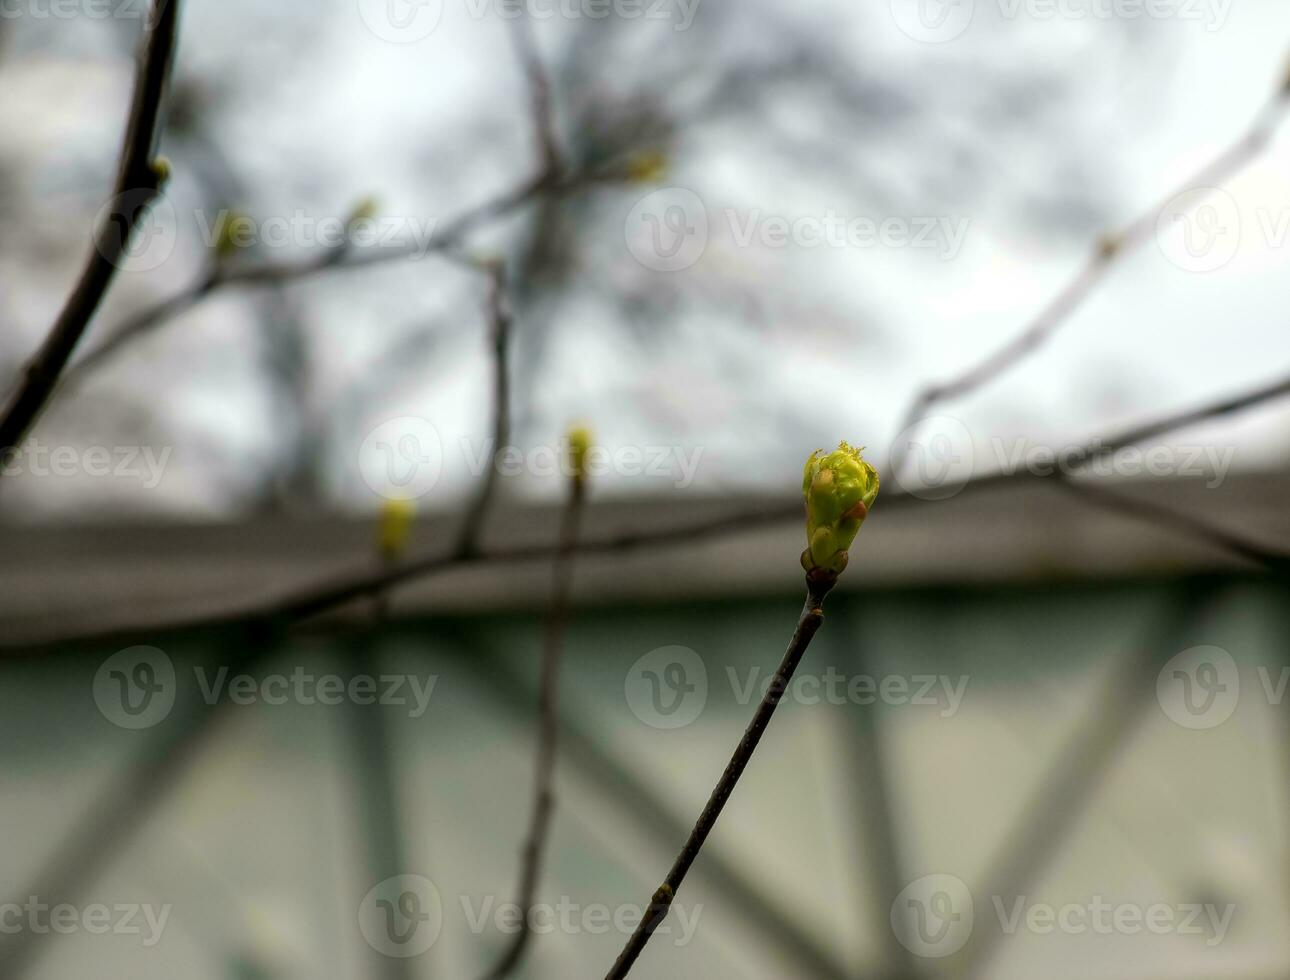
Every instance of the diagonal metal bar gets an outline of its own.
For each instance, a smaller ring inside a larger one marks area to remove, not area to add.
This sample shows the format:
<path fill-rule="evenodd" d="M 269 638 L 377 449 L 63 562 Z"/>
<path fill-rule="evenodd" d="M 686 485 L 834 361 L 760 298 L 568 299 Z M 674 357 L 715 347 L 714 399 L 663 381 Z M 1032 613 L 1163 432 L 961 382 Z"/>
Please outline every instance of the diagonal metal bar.
<path fill-rule="evenodd" d="M 1147 700 L 1160 669 L 1179 650 L 1189 631 L 1201 620 L 1221 588 L 1217 579 L 1205 576 L 1184 580 L 1170 595 L 1146 639 L 1144 650 L 1126 657 L 1116 668 L 1094 701 L 1097 708 L 1062 749 L 1010 829 L 1001 836 L 1000 851 L 984 876 L 985 888 L 977 893 L 989 903 L 995 896 L 1006 902 L 1038 881 L 1059 854 L 1146 714 Z M 967 978 L 986 976 L 1004 935 L 999 929 L 976 930 L 970 943 L 952 961 L 956 976 Z"/>
<path fill-rule="evenodd" d="M 184 715 L 169 717 L 146 746 L 141 756 L 122 777 L 113 781 L 86 811 L 25 888 L 14 896 L 20 906 L 27 896 L 36 896 L 50 908 L 63 903 L 73 904 L 90 888 L 146 824 L 147 816 L 163 803 L 219 729 L 230 704 L 227 685 L 214 705 L 200 702 Z M 0 940 L 0 974 L 7 980 L 16 980 L 27 972 L 48 947 L 48 935 L 26 930 Z M 244 634 L 235 638 L 239 653 L 227 661 L 230 674 L 249 669 L 266 657 L 269 648 L 263 638 Z"/>
<path fill-rule="evenodd" d="M 690 823 L 670 810 L 650 787 L 632 775 L 631 769 L 605 747 L 605 742 L 577 722 L 578 712 L 570 707 L 559 718 L 562 758 L 568 768 L 601 787 L 643 829 L 649 832 L 665 850 L 671 848 L 690 831 Z M 738 868 L 718 851 L 706 852 L 700 873 L 714 889 L 723 893 L 724 900 L 759 931 L 781 947 L 800 967 L 800 975 L 827 980 L 852 980 L 854 975 L 834 954 L 787 920 L 776 906 Z M 534 695 L 531 685 L 516 674 L 502 655 L 475 629 L 458 621 L 441 621 L 435 636 L 456 649 L 459 663 L 476 677 L 480 687 L 510 712 L 525 717 L 531 714 Z"/>
<path fill-rule="evenodd" d="M 371 885 L 410 872 L 405 862 L 403 825 L 391 737 L 383 704 L 378 697 L 366 705 L 353 700 L 346 709 L 346 720 L 354 764 L 355 805 L 359 815 Z M 360 675 L 381 677 L 379 652 L 367 646 L 374 638 L 368 634 L 354 637 L 342 653 L 350 681 Z M 410 958 L 374 955 L 366 961 L 377 965 L 373 974 L 384 980 L 410 980 L 417 975 Z"/>
<path fill-rule="evenodd" d="M 880 937 L 886 968 L 896 976 L 918 978 L 923 971 L 913 954 L 897 941 L 888 921 L 888 909 L 906 883 L 903 864 L 905 853 L 897 819 L 893 809 L 893 785 L 883 727 L 873 706 L 857 706 L 845 711 L 845 743 L 853 769 L 853 777 L 844 782 L 852 788 L 856 810 L 860 819 L 859 832 L 870 871 L 861 882 L 875 916 L 875 934 Z M 864 598 L 844 595 L 832 611 L 836 627 L 828 636 L 827 648 L 835 662 L 858 675 L 875 676 L 875 665 L 871 647 L 862 637 L 859 627 Z"/>

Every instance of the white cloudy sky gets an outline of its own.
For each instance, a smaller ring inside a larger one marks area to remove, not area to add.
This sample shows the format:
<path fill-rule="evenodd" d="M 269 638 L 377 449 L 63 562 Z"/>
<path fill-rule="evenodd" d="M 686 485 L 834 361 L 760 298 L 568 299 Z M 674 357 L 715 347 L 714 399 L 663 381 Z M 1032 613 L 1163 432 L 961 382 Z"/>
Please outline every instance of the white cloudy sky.
<path fill-rule="evenodd" d="M 883 453 L 915 388 L 959 371 L 1010 337 L 1079 269 L 1096 235 L 1159 202 L 1248 127 L 1284 76 L 1290 45 L 1290 9 L 1280 0 L 1176 1 L 1162 17 L 1136 17 L 1132 0 L 1049 4 L 977 0 L 972 24 L 955 40 L 933 45 L 903 34 L 888 2 L 783 4 L 705 0 L 690 31 L 644 22 L 569 91 L 557 80 L 560 125 L 572 125 L 572 101 L 652 99 L 678 107 L 724 66 L 782 66 L 788 46 L 844 77 L 835 102 L 794 77 L 764 79 L 752 106 L 680 121 L 665 186 L 692 191 L 706 207 L 711 241 L 697 263 L 675 274 L 646 271 L 628 249 L 624 220 L 652 187 L 611 188 L 588 211 L 562 290 L 519 318 L 518 332 L 544 330 L 521 394 L 517 439 L 527 448 L 549 441 L 572 420 L 588 419 L 606 446 L 672 446 L 703 451 L 695 486 L 710 492 L 788 489 L 806 451 L 844 436 Z M 501 18 L 464 0 L 444 0 L 440 25 L 417 43 L 391 44 L 366 28 L 358 0 L 265 3 L 189 0 L 178 77 L 207 93 L 201 125 L 239 208 L 257 216 L 336 216 L 371 194 L 387 217 L 443 220 L 523 179 L 533 167 L 523 89 Z M 1171 261 L 1179 241 L 1152 242 L 1122 261 L 1053 342 L 986 391 L 940 408 L 949 431 L 970 431 L 981 463 L 995 438 L 1063 443 L 1275 378 L 1289 365 L 1290 122 L 1260 159 L 1226 186 L 1243 225 L 1236 256 L 1214 272 L 1188 272 Z M 173 448 L 161 486 L 145 493 L 127 481 L 16 478 L 6 489 L 10 514 L 100 516 L 120 510 L 215 516 L 238 512 L 290 437 L 264 377 L 260 293 L 213 300 L 143 345 L 48 414 L 35 434 L 49 445 L 115 445 L 127 437 Z M 288 291 L 284 300 L 305 325 L 311 352 L 310 411 L 322 422 L 325 486 L 332 504 L 368 509 L 374 501 L 357 474 L 358 446 L 374 425 L 404 414 L 430 419 L 445 447 L 438 501 L 460 497 L 471 479 L 460 441 L 485 435 L 488 362 L 476 280 L 433 260 L 318 278 Z M 90 217 L 104 197 L 130 82 L 129 24 L 32 18 L 12 23 L 0 59 L 0 175 L 6 225 L 29 229 L 0 249 L 0 310 L 9 323 L 0 351 L 11 368 L 48 325 L 80 259 Z M 740 245 L 737 232 L 750 221 L 825 217 L 944 221 L 964 235 L 951 257 L 929 248 Z M 193 279 L 203 250 L 193 214 L 204 150 L 175 144 L 178 248 L 160 269 L 122 275 L 95 329 Z M 1283 463 L 1290 411 L 1282 407 L 1178 439 L 1236 447 L 1238 467 Z M 384 350 L 428 324 L 448 339 L 389 379 L 372 376 Z M 537 25 L 544 57 L 558 66 L 585 37 L 577 17 L 553 17 Z M 509 250 L 525 229 L 512 221 L 480 239 L 481 248 Z M 610 479 L 615 493 L 670 491 L 673 481 Z M 338 418 L 346 393 L 362 383 L 376 391 L 362 408 Z M 521 492 L 553 492 L 554 477 L 515 480 Z"/>

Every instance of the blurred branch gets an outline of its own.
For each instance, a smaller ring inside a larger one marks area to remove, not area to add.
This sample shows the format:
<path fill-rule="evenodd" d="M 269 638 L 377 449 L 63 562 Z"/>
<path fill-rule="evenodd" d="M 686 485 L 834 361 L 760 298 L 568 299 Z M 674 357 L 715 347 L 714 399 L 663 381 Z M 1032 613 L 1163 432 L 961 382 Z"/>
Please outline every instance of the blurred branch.
<path fill-rule="evenodd" d="M 472 264 L 481 269 L 491 278 L 488 300 L 488 318 L 491 332 L 493 376 L 493 412 L 492 442 L 487 471 L 463 523 L 456 548 L 456 555 L 463 559 L 473 558 L 479 554 L 479 539 L 484 520 L 495 496 L 499 473 L 498 456 L 508 444 L 510 427 L 509 345 L 513 321 L 506 295 L 506 276 L 504 264 L 500 261 Z"/>
<path fill-rule="evenodd" d="M 1081 307 L 1120 259 L 1151 238 L 1159 216 L 1165 206 L 1181 194 L 1191 190 L 1212 191 L 1215 185 L 1232 177 L 1262 155 L 1290 102 L 1290 89 L 1280 88 L 1245 134 L 1194 175 L 1119 231 L 1102 236 L 1085 265 L 1016 337 L 964 372 L 946 381 L 923 388 L 916 396 L 904 415 L 897 432 L 902 433 L 916 428 L 930 409 L 942 402 L 967 395 L 987 385 L 1043 346 Z M 898 472 L 909 457 L 905 456 L 898 464 Z"/>
<path fill-rule="evenodd" d="M 397 568 L 347 577 L 305 587 L 273 600 L 235 607 L 218 613 L 135 626 L 94 635 L 68 636 L 39 644 L 42 650 L 72 644 L 252 622 L 284 626 L 400 585 L 470 565 L 553 559 L 558 549 L 554 544 L 539 544 L 482 550 L 468 559 L 453 552 L 414 559 Z M 575 549 L 579 555 L 619 553 L 641 548 L 693 544 L 702 539 L 748 532 L 776 524 L 802 519 L 800 501 L 785 505 L 733 513 L 723 517 L 655 531 L 625 533 L 594 540 L 581 540 Z M 1069 456 L 1074 464 L 1086 465 L 1142 440 L 1249 409 L 1290 394 L 1290 377 L 1268 385 L 1094 440 Z M 940 488 L 957 492 L 978 492 L 1027 482 L 1059 479 L 1059 472 L 1038 473 L 1022 470 L 996 473 Z M 1243 557 L 1276 571 L 1287 567 L 1288 556 L 1242 541 L 1238 553 Z M 895 490 L 884 493 L 883 513 L 902 506 L 929 506 L 928 502 L 906 491 Z M 1145 501 L 1135 501 L 1134 516 L 1146 516 L 1149 508 L 1152 520 L 1173 520 L 1175 512 Z M 30 652 L 30 648 L 0 642 L 0 651 L 15 653 Z M 1097 495 L 1086 495 L 1090 502 L 1122 509 Z M 1088 484 L 1067 482 L 1067 486 L 1080 493 Z"/>
<path fill-rule="evenodd" d="M 555 129 L 553 93 L 550 80 L 539 54 L 527 5 L 526 4 L 510 22 L 510 38 L 527 85 L 535 142 L 544 172 L 555 175 L 564 172 Z"/>
<path fill-rule="evenodd" d="M 1194 539 L 1206 542 L 1274 571 L 1283 572 L 1290 571 L 1290 555 L 1273 553 L 1248 539 L 1185 513 L 1158 505 L 1148 500 L 1130 497 L 1090 481 L 1074 480 L 1058 470 L 1054 475 L 1055 483 L 1076 498 L 1095 506 L 1176 530 Z"/>
<path fill-rule="evenodd" d="M 348 249 L 327 249 L 298 262 L 251 265 L 231 269 L 213 263 L 201 279 L 187 290 L 143 310 L 126 320 L 103 342 L 75 363 L 68 372 L 68 381 L 78 381 L 100 367 L 127 345 L 157 330 L 215 293 L 234 286 L 278 285 L 303 279 L 332 270 L 365 268 L 401 260 L 414 260 L 444 253 L 460 245 L 463 238 L 480 225 L 507 215 L 530 202 L 543 193 L 568 193 L 578 185 L 576 181 L 560 182 L 547 172 L 464 213 L 453 221 L 427 245 L 411 244 L 403 248 L 356 251 Z"/>
<path fill-rule="evenodd" d="M 585 477 L 580 469 L 572 477 L 568 501 L 563 514 L 553 572 L 552 601 L 544 640 L 538 708 L 539 726 L 535 765 L 535 787 L 529 834 L 524 850 L 517 904 L 522 911 L 520 931 L 515 934 L 497 963 L 486 975 L 487 980 L 501 980 L 513 971 L 522 957 L 531 936 L 530 914 L 535 898 L 554 805 L 553 783 L 559 722 L 558 695 L 559 664 L 562 656 L 574 567 L 575 550 L 585 497 Z"/>
<path fill-rule="evenodd" d="M 152 156 L 158 133 L 162 101 L 176 41 L 180 0 L 155 0 L 147 26 L 116 183 L 107 213 L 96 232 L 88 263 L 47 338 L 26 367 L 17 388 L 0 419 L 0 448 L 18 446 L 51 396 L 75 348 L 97 310 L 125 256 L 136 227 L 159 192 L 168 170 Z"/>

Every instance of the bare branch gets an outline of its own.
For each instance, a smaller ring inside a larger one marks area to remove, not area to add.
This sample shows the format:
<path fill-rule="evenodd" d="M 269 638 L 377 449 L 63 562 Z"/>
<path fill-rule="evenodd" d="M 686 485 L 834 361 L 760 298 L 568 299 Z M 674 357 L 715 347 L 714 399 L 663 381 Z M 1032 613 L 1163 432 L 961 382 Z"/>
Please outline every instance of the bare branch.
<path fill-rule="evenodd" d="M 944 382 L 927 386 L 916 396 L 900 422 L 898 434 L 916 428 L 929 410 L 939 403 L 967 395 L 987 385 L 1044 345 L 1074 315 L 1106 277 L 1119 259 L 1151 239 L 1159 215 L 1169 202 L 1188 190 L 1208 190 L 1238 173 L 1264 152 L 1290 101 L 1284 91 L 1278 91 L 1245 134 L 1192 177 L 1120 230 L 1101 237 L 1084 266 L 1016 337 L 964 372 Z M 909 457 L 905 456 L 894 465 L 901 472 Z"/>
<path fill-rule="evenodd" d="M 554 114 L 554 99 L 549 77 L 541 60 L 528 11 L 525 5 L 510 22 L 510 38 L 527 84 L 534 132 L 534 138 L 544 172 L 558 174 L 564 172 L 556 134 Z"/>
<path fill-rule="evenodd" d="M 654 932 L 665 918 L 691 866 L 697 858 L 725 805 L 750 761 L 808 646 L 823 622 L 823 602 L 837 581 L 836 573 L 817 574 L 818 570 L 807 574 L 808 595 L 784 658 L 766 691 L 749 725 L 667 876 L 652 897 L 649 909 L 606 976 L 606 980 L 620 980 L 627 975 Z"/>
<path fill-rule="evenodd" d="M 233 607 L 220 613 L 134 626 L 99 634 L 71 636 L 40 643 L 40 649 L 168 632 L 251 623 L 284 626 L 391 588 L 469 565 L 551 560 L 559 550 L 555 545 L 543 544 L 481 550 L 475 557 L 463 558 L 455 552 L 424 557 L 391 569 L 314 584 L 274 600 Z M 576 550 L 579 555 L 612 554 L 642 548 L 692 544 L 700 540 L 747 532 L 801 518 L 801 503 L 795 503 L 735 513 L 716 519 L 661 530 L 625 534 L 578 542 Z M 1290 377 L 1257 389 L 1090 441 L 1070 458 L 1079 465 L 1086 465 L 1142 440 L 1249 409 L 1290 394 Z M 1021 470 L 989 474 L 948 488 L 960 493 L 980 492 L 1025 482 L 1055 479 L 1056 475 Z M 1284 568 L 1288 556 L 1242 541 L 1236 554 L 1269 568 Z M 897 490 L 884 493 L 883 512 L 902 506 L 927 506 L 927 502 L 908 492 Z M 1135 501 L 1135 516 L 1145 516 L 1172 521 L 1177 515 L 1156 505 Z M 16 654 L 31 653 L 31 648 L 0 642 L 0 651 Z M 1118 504 L 1108 504 L 1101 495 L 1086 495 L 1090 502 L 1125 510 Z M 1078 492 L 1088 484 L 1066 482 Z"/>
<path fill-rule="evenodd" d="M 154 332 L 214 294 L 233 287 L 279 285 L 304 279 L 333 270 L 361 269 L 402 260 L 410 261 L 431 256 L 440 256 L 460 246 L 466 235 L 481 225 L 509 214 L 530 202 L 544 192 L 563 193 L 572 191 L 574 183 L 558 184 L 544 174 L 474 208 L 457 217 L 427 245 L 412 245 L 396 249 L 383 248 L 367 251 L 330 249 L 294 263 L 269 263 L 230 269 L 214 265 L 194 284 L 183 292 L 161 301 L 126 320 L 107 339 L 72 365 L 67 375 L 68 382 L 79 381 L 97 369 L 130 344 Z"/>
<path fill-rule="evenodd" d="M 558 704 L 558 680 L 573 577 L 575 550 L 585 495 L 585 482 L 582 472 L 572 476 L 569 499 L 562 518 L 558 547 L 553 570 L 552 602 L 545 635 L 538 706 L 539 726 L 535 766 L 535 788 L 529 835 L 524 849 L 517 906 L 523 911 L 521 926 L 494 967 L 486 975 L 486 980 L 499 980 L 511 973 L 521 960 L 531 935 L 530 914 L 536 895 L 555 800 L 553 787 L 559 719 Z"/>
<path fill-rule="evenodd" d="M 180 0 L 156 0 L 147 27 L 117 180 L 111 202 L 100 227 L 95 232 L 93 249 L 79 280 L 46 339 L 25 369 L 24 374 L 0 421 L 0 449 L 19 445 L 50 397 L 75 348 L 97 310 L 126 254 L 135 228 L 159 192 L 165 173 L 152 156 L 159 128 L 160 111 L 176 40 Z"/>
<path fill-rule="evenodd" d="M 467 559 L 476 556 L 479 550 L 479 539 L 484 520 L 495 496 L 499 473 L 497 458 L 509 442 L 510 418 L 509 346 L 513 320 L 506 296 L 506 275 L 503 263 L 496 261 L 477 266 L 488 274 L 491 282 L 488 300 L 488 317 L 491 333 L 493 376 L 493 409 L 492 444 L 489 464 L 481 486 L 470 507 L 459 536 L 456 551 L 459 558 Z"/>

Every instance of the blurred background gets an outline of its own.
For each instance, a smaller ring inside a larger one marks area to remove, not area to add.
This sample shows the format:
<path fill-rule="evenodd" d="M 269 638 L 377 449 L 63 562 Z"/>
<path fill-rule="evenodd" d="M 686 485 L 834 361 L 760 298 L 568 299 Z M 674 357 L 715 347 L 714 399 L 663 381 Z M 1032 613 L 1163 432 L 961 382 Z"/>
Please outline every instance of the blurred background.
<path fill-rule="evenodd" d="M 185 0 L 159 147 L 173 169 L 42 417 L 0 460 L 0 826 L 0 976 L 390 979 L 485 976 L 509 943 L 534 785 L 539 666 L 548 622 L 564 610 L 555 815 L 518 977 L 603 976 L 681 845 L 781 657 L 801 603 L 800 465 L 819 446 L 863 444 L 885 481 L 817 641 L 661 933 L 636 966 L 638 976 L 1268 978 L 1289 974 L 1286 755 L 1288 480 L 1290 254 L 1290 10 L 1277 0 L 819 0 L 795 6 L 754 0 Z M 0 0 L 0 391 L 16 383 L 77 279 L 112 190 L 148 6 L 143 0 Z M 569 426 L 594 431 L 568 604 L 551 587 L 558 528 L 570 512 Z M 1194 411 L 1189 423 L 1120 442 L 1121 432 Z"/>

